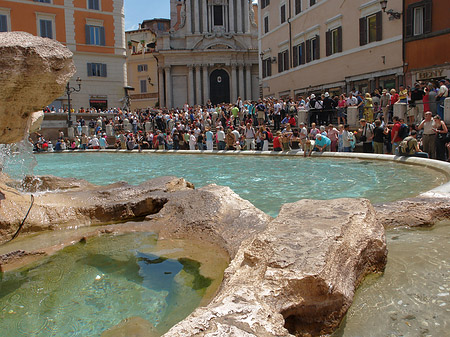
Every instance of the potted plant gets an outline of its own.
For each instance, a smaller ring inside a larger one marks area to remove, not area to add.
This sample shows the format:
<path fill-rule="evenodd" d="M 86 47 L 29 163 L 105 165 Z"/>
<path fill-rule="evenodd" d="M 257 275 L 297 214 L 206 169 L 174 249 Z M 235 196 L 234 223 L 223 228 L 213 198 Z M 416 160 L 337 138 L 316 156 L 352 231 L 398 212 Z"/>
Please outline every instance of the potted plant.
<path fill-rule="evenodd" d="M 132 42 L 130 41 L 128 41 L 128 48 L 131 49 L 132 49 Z"/>

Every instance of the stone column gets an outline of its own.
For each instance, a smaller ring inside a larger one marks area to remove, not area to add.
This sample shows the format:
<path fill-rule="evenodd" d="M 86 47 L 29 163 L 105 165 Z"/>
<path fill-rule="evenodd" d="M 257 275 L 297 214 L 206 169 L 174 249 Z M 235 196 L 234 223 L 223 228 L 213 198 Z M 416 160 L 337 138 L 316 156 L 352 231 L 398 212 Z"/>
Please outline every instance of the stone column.
<path fill-rule="evenodd" d="M 236 0 L 229 0 L 229 31 L 231 32 L 235 32 L 235 26 L 234 9 L 234 1 Z"/>
<path fill-rule="evenodd" d="M 194 80 L 193 65 L 188 65 L 188 102 L 189 106 L 193 106 L 195 104 L 194 95 Z"/>
<path fill-rule="evenodd" d="M 164 91 L 165 93 L 164 84 L 163 69 L 164 68 L 160 67 L 158 69 L 158 85 L 159 92 L 158 94 L 160 108 L 166 106 L 164 98 Z"/>
<path fill-rule="evenodd" d="M 243 32 L 242 27 L 242 1 L 244 0 L 237 0 L 236 4 L 237 8 L 237 33 L 241 33 Z"/>
<path fill-rule="evenodd" d="M 232 67 L 231 80 L 231 103 L 233 103 L 234 104 L 237 100 L 237 79 L 236 64 L 232 64 L 231 67 Z"/>
<path fill-rule="evenodd" d="M 396 116 L 400 118 L 406 118 L 407 106 L 407 104 L 406 103 L 402 103 L 398 102 L 394 104 L 393 109 L 393 116 Z"/>
<path fill-rule="evenodd" d="M 201 70 L 201 66 L 199 65 L 195 65 L 196 77 L 196 82 L 195 80 L 196 86 L 196 95 L 195 104 L 201 104 L 202 97 L 201 90 L 201 76 L 200 72 Z"/>
<path fill-rule="evenodd" d="M 252 93 L 251 76 L 252 64 L 246 64 L 246 92 L 245 99 L 248 100 L 252 100 Z"/>
<path fill-rule="evenodd" d="M 168 108 L 172 108 L 172 86 L 171 67 L 169 66 L 167 66 L 163 69 L 165 70 L 166 90 L 166 107 Z"/>
<path fill-rule="evenodd" d="M 194 23 L 194 33 L 196 34 L 200 34 L 200 20 L 199 3 L 200 0 L 193 0 L 194 2 L 194 15 L 192 19 L 193 19 Z"/>
<path fill-rule="evenodd" d="M 355 127 L 359 126 L 359 112 L 358 107 L 354 106 L 349 106 L 347 109 L 347 122 L 351 127 Z"/>
<path fill-rule="evenodd" d="M 208 5 L 207 0 L 202 0 L 202 14 L 203 24 L 202 31 L 204 32 L 208 32 Z"/>
<path fill-rule="evenodd" d="M 245 33 L 250 32 L 250 25 L 249 8 L 249 0 L 243 0 L 244 2 L 244 23 L 243 32 Z"/>
<path fill-rule="evenodd" d="M 210 96 L 209 89 L 209 78 L 208 65 L 203 65 L 203 103 L 206 104 L 209 99 L 209 94 Z"/>
<path fill-rule="evenodd" d="M 185 26 L 187 27 L 187 31 L 189 34 L 192 33 L 192 27 L 191 22 L 192 24 L 191 13 L 191 0 L 186 0 L 185 5 L 186 17 Z"/>
<path fill-rule="evenodd" d="M 448 126 L 450 123 L 450 97 L 449 97 L 444 100 L 444 120 Z"/>
<path fill-rule="evenodd" d="M 244 66 L 243 64 L 239 64 L 238 69 L 239 76 L 239 80 L 238 89 L 239 87 L 238 96 L 240 96 L 242 100 L 243 99 L 245 98 L 245 94 L 244 87 L 245 89 L 244 74 Z"/>

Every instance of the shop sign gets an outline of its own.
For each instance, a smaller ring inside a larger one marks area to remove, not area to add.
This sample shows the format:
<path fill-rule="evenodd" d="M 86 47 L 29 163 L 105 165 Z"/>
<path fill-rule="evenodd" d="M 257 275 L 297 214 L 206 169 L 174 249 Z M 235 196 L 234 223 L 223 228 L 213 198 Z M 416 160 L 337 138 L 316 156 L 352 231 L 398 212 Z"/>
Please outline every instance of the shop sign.
<path fill-rule="evenodd" d="M 423 80 L 428 79 L 444 77 L 443 76 L 444 69 L 436 69 L 438 70 L 434 70 L 419 72 L 417 74 L 417 80 Z"/>

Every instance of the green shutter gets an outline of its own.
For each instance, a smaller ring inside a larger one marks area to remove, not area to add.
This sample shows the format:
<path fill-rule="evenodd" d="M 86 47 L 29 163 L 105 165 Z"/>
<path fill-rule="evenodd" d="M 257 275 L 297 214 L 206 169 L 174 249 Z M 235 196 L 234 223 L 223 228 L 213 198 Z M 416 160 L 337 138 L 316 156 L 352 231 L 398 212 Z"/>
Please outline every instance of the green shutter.
<path fill-rule="evenodd" d="M 330 56 L 332 53 L 332 43 L 331 32 L 329 29 L 326 33 L 326 56 Z"/>
<path fill-rule="evenodd" d="M 367 43 L 367 18 L 365 17 L 359 19 L 360 33 L 360 46 L 366 45 Z"/>
<path fill-rule="evenodd" d="M 100 27 L 100 44 L 101 46 L 105 46 L 105 31 L 104 27 Z"/>
<path fill-rule="evenodd" d="M 91 44 L 90 38 L 90 34 L 91 26 L 89 25 L 85 25 L 85 30 L 86 44 Z"/>
<path fill-rule="evenodd" d="M 382 39 L 382 11 L 380 11 L 376 13 L 376 41 L 381 41 Z"/>
<path fill-rule="evenodd" d="M 432 31 L 432 2 L 431 0 L 427 0 L 424 7 L 424 34 L 431 33 Z"/>

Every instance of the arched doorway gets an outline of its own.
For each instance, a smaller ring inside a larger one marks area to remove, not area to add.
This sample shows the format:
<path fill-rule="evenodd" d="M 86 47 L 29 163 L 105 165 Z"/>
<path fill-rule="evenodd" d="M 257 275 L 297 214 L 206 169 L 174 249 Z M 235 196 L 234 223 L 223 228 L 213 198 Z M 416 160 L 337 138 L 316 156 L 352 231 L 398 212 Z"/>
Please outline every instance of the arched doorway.
<path fill-rule="evenodd" d="M 211 73 L 210 78 L 210 98 L 213 105 L 215 105 L 223 102 L 230 103 L 230 86 L 229 75 L 225 70 L 221 69 L 216 69 Z"/>

